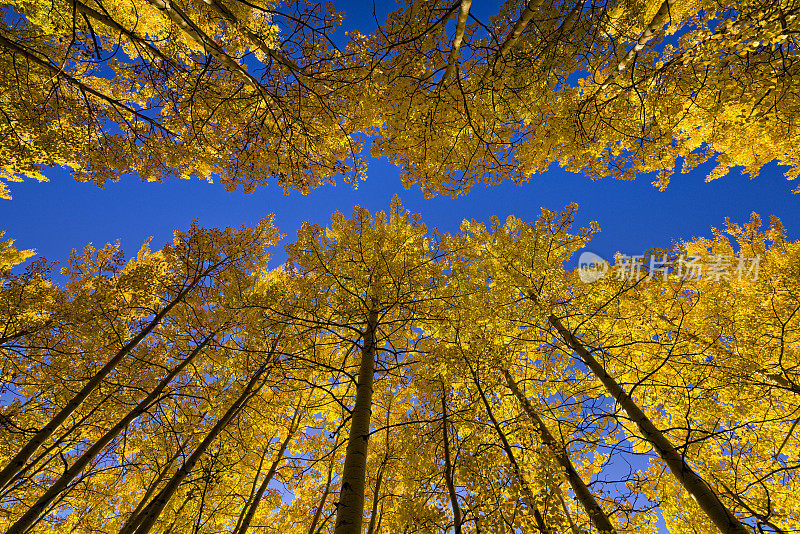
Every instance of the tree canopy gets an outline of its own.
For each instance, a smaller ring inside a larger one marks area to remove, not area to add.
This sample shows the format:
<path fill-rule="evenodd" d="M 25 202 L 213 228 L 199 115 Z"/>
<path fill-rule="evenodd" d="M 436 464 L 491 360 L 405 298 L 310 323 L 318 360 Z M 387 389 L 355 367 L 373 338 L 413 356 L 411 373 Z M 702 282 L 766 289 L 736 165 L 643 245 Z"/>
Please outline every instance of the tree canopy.
<path fill-rule="evenodd" d="M 357 206 L 351 218 L 335 213 L 328 229 L 306 224 L 287 248 L 289 261 L 270 269 L 267 250 L 279 237 L 267 218 L 254 228 L 176 232 L 175 242 L 154 253 L 146 246 L 128 262 L 115 245 L 78 252 L 62 271 L 70 282 L 56 285 L 44 259 L 2 279 L 2 396 L 0 447 L 0 529 L 9 532 L 337 532 L 657 532 L 660 516 L 671 532 L 789 532 L 800 528 L 796 498 L 800 476 L 798 333 L 800 243 L 787 241 L 779 220 L 764 228 L 759 218 L 657 253 L 673 267 L 688 256 L 710 263 L 718 256 L 759 257 L 759 274 L 720 271 L 717 280 L 645 265 L 637 276 L 608 276 L 588 284 L 564 267 L 568 257 L 586 245 L 597 228 L 573 229 L 574 204 L 557 213 L 544 210 L 537 221 L 466 222 L 456 235 L 433 232 L 395 201 L 389 213 L 372 214 Z M 8 264 L 25 256 L 6 242 Z"/>
<path fill-rule="evenodd" d="M 271 250 L 282 238 L 271 217 L 237 228 L 204 228 L 196 221 L 156 251 L 148 240 L 129 258 L 118 242 L 74 251 L 63 267 L 20 249 L 0 231 L 0 529 L 8 534 L 437 533 L 658 533 L 800 532 L 800 248 L 774 216 L 766 226 L 758 215 L 698 238 L 605 263 L 596 258 L 568 267 L 600 227 L 575 228 L 577 204 L 541 212 L 537 220 L 465 220 L 457 232 L 432 230 L 395 197 L 388 212 L 335 213 L 325 227 L 306 222 L 286 249 L 286 263 L 271 265 Z M 46 179 L 47 169 L 57 164 L 98 187 L 132 173 L 147 181 L 197 177 L 249 192 L 270 182 L 303 193 L 341 178 L 355 186 L 366 177 L 367 152 L 396 164 L 405 187 L 418 187 L 427 195 L 464 195 L 476 184 L 520 183 L 555 164 L 590 178 L 654 176 L 654 186 L 667 188 L 672 175 L 715 159 L 708 181 L 739 165 L 753 177 L 770 161 L 786 166 L 790 180 L 800 172 L 796 57 L 800 7 L 795 1 L 543 0 L 498 3 L 489 10 L 470 1 L 405 0 L 367 35 L 343 26 L 344 14 L 329 2 L 251 0 L 9 0 L 0 17 L 0 198 L 10 198 L 9 182 Z"/>
<path fill-rule="evenodd" d="M 706 1 L 568 0 L 547 4 L 540 1 L 499 3 L 492 17 L 476 17 L 471 2 L 406 1 L 368 36 L 341 26 L 343 15 L 329 4 L 227 0 L 186 1 L 77 0 L 46 2 L 15 0 L 6 6 L 0 25 L 0 131 L 0 180 L 44 179 L 43 168 L 57 164 L 71 169 L 76 178 L 102 184 L 129 172 L 148 180 L 193 176 L 249 191 L 270 181 L 304 193 L 339 176 L 355 184 L 365 176 L 364 144 L 370 143 L 372 155 L 386 157 L 400 168 L 405 186 L 418 185 L 427 194 L 462 195 L 475 183 L 521 182 L 555 164 L 594 178 L 606 176 L 628 179 L 657 172 L 654 183 L 663 189 L 678 166 L 683 173 L 714 157 L 717 163 L 706 179 L 718 178 L 737 165 L 754 177 L 771 160 L 788 166 L 787 178 L 797 174 L 797 63 L 798 5 L 788 0 L 710 2 Z"/>

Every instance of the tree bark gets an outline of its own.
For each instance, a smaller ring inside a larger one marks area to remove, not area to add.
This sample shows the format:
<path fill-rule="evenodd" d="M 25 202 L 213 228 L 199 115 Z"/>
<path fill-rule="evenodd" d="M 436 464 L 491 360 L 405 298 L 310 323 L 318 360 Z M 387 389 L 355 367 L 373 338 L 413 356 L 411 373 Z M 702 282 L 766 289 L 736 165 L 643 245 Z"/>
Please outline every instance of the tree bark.
<path fill-rule="evenodd" d="M 213 337 L 215 333 L 212 333 L 203 340 L 184 360 L 162 379 L 146 398 L 141 401 L 138 405 L 88 449 L 56 480 L 39 500 L 15 523 L 10 527 L 6 534 L 24 534 L 39 516 L 48 506 L 87 465 L 118 435 L 149 408 L 152 403 L 156 401 L 168 384 L 197 356 Z"/>
<path fill-rule="evenodd" d="M 209 52 L 234 75 L 253 88 L 263 98 L 266 103 L 276 109 L 280 109 L 272 95 L 267 92 L 263 85 L 240 64 L 230 56 L 189 17 L 178 5 L 167 0 L 146 0 L 149 4 L 161 11 L 188 36 Z"/>
<path fill-rule="evenodd" d="M 328 472 L 326 485 L 319 503 L 316 510 L 307 534 L 315 534 L 316 529 L 329 493 L 333 477 L 333 468 L 335 461 L 335 452 L 334 452 Z"/>
<path fill-rule="evenodd" d="M 453 74 L 458 66 L 458 62 L 459 54 L 465 31 L 465 27 L 469 14 L 472 0 L 461 0 L 459 15 L 457 20 L 456 31 L 448 58 L 448 61 L 445 73 L 439 83 L 440 87 Z"/>
<path fill-rule="evenodd" d="M 220 15 L 240 31 L 253 44 L 258 47 L 261 52 L 270 57 L 299 77 L 306 78 L 306 75 L 300 67 L 278 49 L 274 49 L 269 47 L 262 38 L 252 31 L 244 24 L 223 4 L 215 0 L 205 0 L 205 3 L 210 6 Z"/>
<path fill-rule="evenodd" d="M 130 518 L 122 527 L 119 534 L 148 534 L 158 517 L 169 502 L 182 482 L 191 472 L 197 462 L 220 433 L 241 410 L 249 399 L 258 392 L 265 382 L 264 380 L 256 387 L 257 382 L 269 367 L 269 363 L 261 366 L 254 374 L 247 384 L 244 390 L 228 409 L 224 415 L 218 420 L 192 454 L 170 479 L 165 486 L 141 512 L 138 516 Z"/>
<path fill-rule="evenodd" d="M 384 470 L 389 455 L 385 456 L 378 470 L 375 488 L 373 495 L 373 501 L 369 525 L 367 530 L 367 534 L 374 534 L 376 531 L 376 523 L 378 506 L 380 501 L 380 492 Z"/>
<path fill-rule="evenodd" d="M 444 475 L 447 487 L 454 519 L 454 534 L 461 534 L 462 516 L 453 478 L 453 469 L 450 452 L 449 443 L 449 435 L 447 423 L 447 410 L 446 391 L 444 383 L 442 381 L 442 396 L 441 400 L 442 408 L 442 429 L 444 449 L 444 459 L 445 463 L 444 470 Z"/>
<path fill-rule="evenodd" d="M 342 476 L 342 483 L 337 510 L 334 534 L 360 534 L 363 522 L 367 451 L 370 423 L 374 373 L 374 364 L 376 349 L 376 334 L 378 315 L 376 310 L 372 310 L 369 314 L 363 337 L 364 341 L 357 385 L 355 403 L 351 416 L 351 425 Z"/>
<path fill-rule="evenodd" d="M 600 86 L 598 90 L 602 91 L 615 81 L 637 55 L 655 35 L 661 28 L 668 18 L 670 9 L 676 0 L 664 0 L 659 9 L 651 21 L 647 26 L 634 46 L 618 64 L 616 67 Z"/>
<path fill-rule="evenodd" d="M 518 42 L 521 35 L 524 30 L 530 22 L 538 9 L 542 6 L 543 0 L 532 0 L 525 3 L 525 6 L 505 40 L 495 54 L 492 59 L 487 62 L 487 66 L 481 80 L 481 84 L 485 83 L 489 76 L 494 74 L 496 64 L 503 59 L 510 49 Z"/>
<path fill-rule="evenodd" d="M 152 44 L 146 39 L 125 28 L 125 27 L 111 17 L 106 14 L 100 13 L 78 0 L 72 0 L 72 4 L 77 12 L 94 19 L 109 27 L 114 29 L 134 43 L 145 48 L 150 54 L 152 58 L 157 58 L 167 63 L 177 70 L 182 69 L 175 61 Z"/>
<path fill-rule="evenodd" d="M 469 362 L 465 359 L 471 373 L 473 380 L 491 423 L 501 442 L 502 447 L 511 465 L 515 476 L 525 497 L 525 503 L 530 511 L 533 511 L 534 516 L 539 513 L 538 509 L 535 505 L 535 500 L 534 495 L 528 483 L 523 474 L 511 447 L 506 437 L 492 411 L 491 406 L 479 382 L 477 374 L 472 368 Z M 549 534 L 549 532 L 543 529 L 542 534 Z"/>
<path fill-rule="evenodd" d="M 179 443 L 176 451 L 159 472 L 151 484 L 150 482 L 144 495 L 139 502 L 136 507 L 127 520 L 129 522 L 134 522 L 141 513 L 145 506 L 149 501 L 151 496 L 166 477 L 174 462 L 181 456 L 183 449 L 190 440 L 191 438 L 187 437 L 182 444 Z"/>
<path fill-rule="evenodd" d="M 23 446 L 0 473 L 0 489 L 6 487 L 15 477 L 34 453 L 67 419 L 101 383 L 106 376 L 118 365 L 120 361 L 144 339 L 148 336 L 161 321 L 200 281 L 207 271 L 196 278 L 173 299 L 170 303 L 154 316 L 152 320 L 133 338 L 129 341 L 109 360 L 59 412 Z"/>
<path fill-rule="evenodd" d="M 295 415 L 298 419 L 292 421 L 286 437 L 282 443 L 279 451 L 269 470 L 257 491 L 242 520 L 239 529 L 235 531 L 235 534 L 245 534 L 251 523 L 260 502 L 273 477 L 276 473 L 279 464 L 282 459 L 289 442 L 297 429 L 295 423 L 299 423 L 299 405 L 298 411 Z"/>
<path fill-rule="evenodd" d="M 716 526 L 724 533 L 745 534 L 750 532 L 739 520 L 721 501 L 714 491 L 688 464 L 684 458 L 647 417 L 633 400 L 593 356 L 561 322 L 556 316 L 550 314 L 549 321 L 556 329 L 569 347 L 578 354 L 587 366 L 603 384 L 608 392 L 625 411 L 645 438 L 654 448 L 678 480 Z"/>
<path fill-rule="evenodd" d="M 385 447 L 385 453 L 377 474 L 372 506 L 367 534 L 374 534 L 380 531 L 380 521 L 382 514 L 379 518 L 379 504 L 382 513 L 381 494 L 381 488 L 384 474 L 390 455 L 390 450 L 389 431 L 391 427 L 391 400 L 387 409 L 386 420 Z"/>
<path fill-rule="evenodd" d="M 520 391 L 515 381 L 507 370 L 503 370 L 508 387 L 516 397 L 529 417 L 537 428 L 543 442 L 565 473 L 570 486 L 596 529 L 601 533 L 615 533 L 616 531 L 609 519 L 575 469 L 564 447 L 559 444 L 549 431 L 544 422 L 532 408 L 529 401 Z"/>

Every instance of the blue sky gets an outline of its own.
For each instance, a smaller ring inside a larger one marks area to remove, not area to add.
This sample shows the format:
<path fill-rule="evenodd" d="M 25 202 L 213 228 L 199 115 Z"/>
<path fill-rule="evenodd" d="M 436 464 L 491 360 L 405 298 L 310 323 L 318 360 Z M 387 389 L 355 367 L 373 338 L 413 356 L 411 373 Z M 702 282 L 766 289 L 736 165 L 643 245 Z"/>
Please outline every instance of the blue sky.
<path fill-rule="evenodd" d="M 285 196 L 281 188 L 270 186 L 249 194 L 226 192 L 221 185 L 197 181 L 172 180 L 164 183 L 141 183 L 137 177 L 126 177 L 102 190 L 91 184 L 74 182 L 67 173 L 57 168 L 45 171 L 50 183 L 27 182 L 11 184 L 12 201 L 0 200 L 0 230 L 5 230 L 19 248 L 32 248 L 50 260 L 64 262 L 72 249 L 90 242 L 97 247 L 120 238 L 127 255 L 134 255 L 144 240 L 151 236 L 154 250 L 170 240 L 173 228 L 185 229 L 195 217 L 206 227 L 253 224 L 264 215 L 274 212 L 278 229 L 287 236 L 275 252 L 276 263 L 284 261 L 283 245 L 291 241 L 303 220 L 325 225 L 335 210 L 349 215 L 356 204 L 375 210 L 387 210 L 392 196 L 398 194 L 408 209 L 422 214 L 423 222 L 442 231 L 456 231 L 464 218 L 486 221 L 494 214 L 504 220 L 510 213 L 528 221 L 535 220 L 542 206 L 555 211 L 574 201 L 579 204 L 578 225 L 585 225 L 595 219 L 602 230 L 587 248 L 607 259 L 617 252 L 634 255 L 654 246 L 668 246 L 677 241 L 710 234 L 710 227 L 722 227 L 725 216 L 738 223 L 746 222 L 755 210 L 766 222 L 772 214 L 780 216 L 792 241 L 800 237 L 800 195 L 790 194 L 797 183 L 786 181 L 777 165 L 768 165 L 754 181 L 735 172 L 714 182 L 704 183 L 704 177 L 712 164 L 701 166 L 692 173 L 674 176 L 670 187 L 662 193 L 652 186 L 647 176 L 633 182 L 608 179 L 593 182 L 582 176 L 561 171 L 555 167 L 520 187 L 510 182 L 488 188 L 476 185 L 466 197 L 455 199 L 441 197 L 425 200 L 418 189 L 404 190 L 397 169 L 384 160 L 370 159 L 368 179 L 355 190 L 344 184 L 319 188 L 305 196 L 295 193 Z M 373 8 L 379 21 L 383 21 L 392 3 L 336 2 L 337 9 L 345 10 L 346 18 L 335 39 L 344 44 L 344 30 L 357 29 L 366 34 L 374 30 Z M 481 19 L 495 12 L 492 2 L 474 8 Z"/>
<path fill-rule="evenodd" d="M 404 190 L 397 169 L 384 160 L 370 159 L 368 179 L 355 190 L 346 184 L 319 188 L 305 196 L 295 193 L 286 196 L 281 188 L 270 186 L 249 194 L 226 192 L 221 185 L 197 181 L 172 180 L 164 183 L 143 183 L 131 175 L 101 190 L 89 183 L 78 183 L 58 167 L 45 171 L 50 183 L 27 182 L 11 184 L 12 201 L 0 200 L 0 230 L 5 230 L 19 248 L 32 248 L 50 260 L 64 262 L 72 249 L 92 242 L 96 247 L 120 238 L 127 255 L 134 255 L 143 241 L 152 236 L 154 249 L 171 240 L 172 229 L 185 229 L 195 217 L 206 227 L 253 224 L 264 215 L 274 212 L 278 229 L 287 236 L 275 252 L 276 263 L 284 261 L 283 245 L 292 240 L 302 222 L 308 220 L 324 226 L 334 211 L 349 214 L 356 203 L 373 211 L 388 209 L 392 196 L 398 194 L 408 210 L 422 214 L 423 222 L 442 231 L 456 231 L 464 218 L 486 221 L 494 214 L 504 220 L 510 213 L 528 221 L 535 220 L 542 206 L 555 211 L 572 202 L 579 203 L 578 225 L 598 221 L 601 231 L 587 248 L 607 259 L 617 252 L 634 255 L 654 246 L 668 246 L 677 241 L 710 234 L 711 227 L 722 227 L 725 216 L 738 223 L 747 222 L 751 212 L 758 212 L 766 222 L 772 214 L 781 218 L 792 241 L 800 237 L 800 195 L 790 194 L 797 183 L 786 181 L 775 163 L 766 167 L 754 181 L 735 172 L 711 183 L 703 182 L 710 163 L 688 174 L 674 176 L 670 187 L 662 193 L 649 184 L 652 178 L 643 177 L 633 182 L 608 179 L 593 182 L 583 176 L 563 172 L 555 167 L 520 187 L 510 182 L 492 187 L 475 186 L 467 196 L 456 199 L 441 197 L 426 200 L 418 189 Z M 366 34 L 374 30 L 373 8 L 378 21 L 383 21 L 394 3 L 349 2 L 336 2 L 336 8 L 346 11 L 345 21 L 335 39 L 344 44 L 344 30 L 357 29 Z M 493 2 L 474 7 L 482 19 L 495 12 Z"/>
<path fill-rule="evenodd" d="M 250 194 L 225 191 L 221 185 L 197 181 L 172 180 L 162 183 L 142 183 L 135 177 L 126 177 L 102 190 L 91 184 L 75 182 L 65 171 L 48 170 L 49 183 L 28 181 L 11 185 L 13 200 L 0 201 L 0 230 L 5 230 L 19 248 L 33 248 L 50 260 L 64 261 L 72 250 L 91 242 L 98 247 L 119 237 L 127 254 L 134 255 L 143 241 L 152 235 L 154 249 L 171 240 L 172 229 L 185 229 L 195 217 L 206 227 L 253 224 L 266 214 L 274 213 L 278 229 L 285 234 L 284 244 L 293 239 L 300 224 L 307 219 L 324 226 L 336 210 L 349 215 L 356 203 L 373 211 L 388 209 L 391 198 L 397 193 L 409 211 L 421 213 L 424 222 L 443 231 L 456 231 L 464 218 L 487 221 L 493 214 L 503 219 L 511 214 L 533 222 L 543 206 L 554 211 L 573 201 L 579 203 L 578 224 L 585 225 L 595 219 L 602 229 L 588 248 L 608 259 L 617 251 L 634 256 L 652 246 L 668 246 L 674 242 L 710 234 L 710 228 L 723 226 L 724 217 L 743 224 L 755 210 L 765 221 L 773 214 L 781 218 L 792 241 L 800 237 L 800 196 L 790 194 L 796 183 L 784 180 L 781 169 L 773 164 L 764 169 L 759 177 L 752 180 L 735 172 L 714 182 L 704 183 L 707 165 L 685 175 L 678 174 L 665 192 L 657 191 L 646 176 L 636 181 L 599 180 L 594 182 L 577 174 L 565 173 L 555 167 L 520 187 L 510 182 L 491 187 L 475 186 L 467 197 L 425 199 L 418 189 L 404 190 L 397 169 L 386 161 L 372 159 L 367 180 L 354 190 L 346 184 L 322 187 L 305 196 L 295 193 L 284 195 L 281 188 L 269 186 Z M 284 261 L 281 247 L 274 252 L 276 261 Z"/>

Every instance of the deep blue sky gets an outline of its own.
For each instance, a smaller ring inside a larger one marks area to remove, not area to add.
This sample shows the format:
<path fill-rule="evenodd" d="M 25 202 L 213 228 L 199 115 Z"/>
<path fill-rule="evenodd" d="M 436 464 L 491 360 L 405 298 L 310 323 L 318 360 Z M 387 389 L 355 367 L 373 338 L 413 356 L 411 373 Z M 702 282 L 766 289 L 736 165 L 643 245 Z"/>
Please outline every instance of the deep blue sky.
<path fill-rule="evenodd" d="M 371 160 L 368 179 L 355 191 L 346 184 L 314 190 L 309 195 L 285 194 L 277 187 L 262 188 L 250 195 L 226 192 L 219 184 L 178 180 L 161 183 L 142 183 L 135 177 L 128 177 L 101 190 L 91 184 L 76 182 L 58 168 L 47 171 L 50 183 L 27 182 L 11 184 L 12 201 L 0 200 L 0 230 L 5 230 L 19 248 L 32 248 L 49 259 L 63 262 L 73 248 L 82 248 L 88 241 L 100 246 L 119 237 L 127 254 L 134 255 L 143 241 L 152 235 L 154 250 L 170 240 L 173 228 L 185 229 L 195 217 L 204 227 L 252 224 L 265 214 L 274 213 L 279 230 L 286 235 L 283 245 L 293 239 L 301 222 L 309 220 L 324 226 L 335 210 L 349 215 L 356 203 L 374 211 L 388 209 L 392 196 L 397 193 L 409 210 L 421 213 L 424 222 L 443 231 L 456 231 L 464 218 L 486 221 L 494 214 L 503 219 L 511 214 L 533 222 L 542 206 L 555 211 L 574 201 L 580 205 L 577 224 L 584 225 L 595 219 L 602 229 L 588 248 L 608 259 L 616 252 L 633 255 L 653 246 L 669 246 L 672 242 L 710 234 L 710 227 L 721 227 L 726 216 L 739 223 L 746 222 L 754 210 L 766 221 L 773 213 L 782 219 L 792 240 L 800 237 L 800 196 L 789 193 L 798 184 L 786 181 L 776 165 L 770 165 L 753 181 L 735 172 L 711 183 L 702 181 L 710 165 L 703 166 L 688 175 L 677 174 L 665 193 L 654 188 L 647 177 L 631 182 L 604 180 L 593 182 L 579 175 L 565 173 L 555 168 L 520 187 L 510 182 L 489 188 L 477 186 L 465 197 L 424 199 L 419 189 L 403 190 L 397 169 L 382 160 Z M 372 2 L 336 2 L 347 14 L 338 39 L 343 42 L 343 31 L 357 29 L 367 34 L 375 29 Z M 391 3 L 378 3 L 377 18 L 382 22 Z M 491 4 L 475 6 L 482 18 L 493 12 Z M 285 256 L 280 246 L 274 257 L 280 263 Z"/>
<path fill-rule="evenodd" d="M 301 222 L 309 220 L 324 226 L 336 210 L 349 215 L 356 203 L 373 211 L 388 210 L 392 196 L 398 193 L 406 208 L 422 214 L 423 222 L 444 231 L 456 231 L 464 218 L 486 221 L 494 214 L 504 220 L 510 213 L 529 221 L 535 220 L 542 206 L 555 211 L 574 201 L 579 204 L 578 224 L 585 225 L 596 219 L 602 228 L 588 249 L 610 259 L 616 251 L 632 255 L 654 246 L 668 246 L 676 241 L 709 234 L 711 226 L 721 227 L 726 216 L 735 222 L 746 222 L 754 210 L 766 221 L 773 213 L 782 219 L 792 241 L 800 237 L 800 195 L 790 194 L 796 183 L 785 180 L 777 166 L 771 165 L 754 181 L 735 173 L 710 183 L 703 182 L 705 166 L 688 175 L 676 175 L 666 192 L 657 191 L 646 178 L 631 182 L 608 179 L 593 182 L 581 176 L 553 169 L 520 187 L 510 182 L 494 187 L 474 187 L 468 196 L 456 199 L 442 197 L 426 200 L 418 189 L 404 190 L 395 167 L 382 160 L 371 160 L 368 180 L 354 190 L 345 184 L 317 189 L 305 196 L 294 193 L 287 196 L 277 187 L 261 188 L 251 195 L 227 192 L 219 185 L 198 181 L 173 180 L 162 183 L 144 183 L 130 176 L 101 190 L 91 184 L 75 182 L 64 171 L 49 171 L 50 183 L 25 182 L 10 185 L 14 200 L 0 202 L 0 230 L 5 230 L 19 248 L 33 248 L 50 260 L 65 261 L 72 248 L 82 248 L 88 241 L 100 246 L 119 237 L 127 254 L 134 255 L 143 241 L 152 235 L 154 250 L 170 240 L 173 228 L 185 229 L 195 217 L 206 227 L 253 224 L 264 214 L 274 213 L 278 229 L 287 236 L 284 243 L 294 238 Z M 274 258 L 283 262 L 282 246 Z"/>

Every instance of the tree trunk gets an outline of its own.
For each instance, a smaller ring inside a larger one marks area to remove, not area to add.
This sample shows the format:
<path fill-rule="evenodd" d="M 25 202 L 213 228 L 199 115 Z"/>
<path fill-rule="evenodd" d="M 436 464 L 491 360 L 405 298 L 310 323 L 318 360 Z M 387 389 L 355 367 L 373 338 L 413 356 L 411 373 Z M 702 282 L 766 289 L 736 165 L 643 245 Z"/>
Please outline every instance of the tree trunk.
<path fill-rule="evenodd" d="M 378 315 L 375 309 L 369 315 L 364 333 L 364 341 L 357 386 L 355 403 L 351 416 L 351 426 L 342 475 L 342 483 L 337 510 L 334 534 L 360 534 L 363 520 L 367 451 L 370 424 L 376 345 L 375 339 Z"/>
<path fill-rule="evenodd" d="M 616 66 L 605 80 L 600 86 L 599 90 L 602 91 L 615 81 L 620 74 L 624 71 L 637 55 L 647 44 L 661 29 L 665 22 L 669 21 L 670 13 L 670 9 L 676 0 L 664 0 L 659 9 L 645 29 L 637 41 L 635 45 Z"/>
<path fill-rule="evenodd" d="M 256 388 L 256 384 L 259 379 L 269 367 L 269 364 L 263 364 L 254 374 L 239 397 L 235 400 L 223 416 L 219 419 L 192 454 L 170 479 L 165 486 L 142 511 L 138 516 L 130 518 L 120 530 L 120 534 L 147 534 L 182 482 L 191 472 L 194 466 L 220 433 L 242 409 L 247 401 L 263 387 L 265 380 Z"/>
<path fill-rule="evenodd" d="M 384 474 L 390 455 L 390 450 L 389 431 L 391 427 L 391 401 L 387 409 L 386 422 L 385 453 L 377 474 L 377 478 L 373 495 L 373 500 L 369 525 L 367 530 L 367 534 L 374 534 L 380 531 L 380 521 L 378 517 L 379 511 L 379 505 L 382 512 L 381 496 L 380 491 Z"/>
<path fill-rule="evenodd" d="M 367 530 L 367 534 L 375 534 L 378 507 L 380 500 L 380 492 L 384 470 L 388 459 L 388 455 L 385 457 L 378 470 L 375 488 L 373 495 L 373 500 L 369 525 Z"/>
<path fill-rule="evenodd" d="M 617 382 L 611 377 L 594 357 L 554 315 L 549 315 L 549 322 L 553 325 L 570 348 L 575 351 L 603 384 L 608 392 L 625 411 L 645 438 L 654 448 L 667 465 L 677 479 L 694 499 L 715 525 L 724 533 L 747 534 L 749 531 L 721 501 L 714 491 L 698 474 L 693 471 L 684 458 L 655 426 Z"/>
<path fill-rule="evenodd" d="M 145 506 L 149 501 L 151 496 L 165 478 L 170 469 L 173 464 L 183 452 L 183 448 L 188 444 L 191 439 L 191 435 L 182 442 L 178 444 L 177 450 L 159 472 L 151 484 L 149 484 L 145 493 L 134 510 L 129 517 L 127 522 L 134 522 L 141 513 Z M 201 417 L 205 415 L 204 412 Z"/>
<path fill-rule="evenodd" d="M 298 410 L 295 415 L 298 419 L 292 421 L 286 437 L 282 443 L 278 453 L 269 470 L 257 491 L 242 520 L 241 525 L 235 532 L 235 534 L 245 534 L 251 523 L 260 502 L 273 477 L 276 473 L 279 464 L 282 459 L 289 442 L 297 429 L 295 423 L 299 423 L 299 405 Z"/>
<path fill-rule="evenodd" d="M 544 422 L 533 409 L 528 400 L 520 391 L 516 383 L 508 371 L 503 370 L 508 387 L 516 397 L 529 417 L 536 426 L 543 442 L 565 473 L 570 486 L 596 529 L 601 533 L 615 533 L 616 531 L 609 519 L 575 469 L 564 447 L 557 442 L 549 431 Z"/>
<path fill-rule="evenodd" d="M 503 59 L 509 51 L 519 40 L 521 35 L 543 3 L 543 0 L 532 0 L 527 2 L 503 43 L 496 52 L 492 59 L 487 62 L 486 69 L 481 79 L 482 84 L 486 82 L 490 75 L 494 75 L 497 63 Z"/>
<path fill-rule="evenodd" d="M 453 478 L 453 469 L 450 452 L 449 443 L 449 435 L 447 423 L 447 410 L 446 391 L 444 383 L 442 381 L 442 396 L 441 400 L 442 408 L 442 429 L 444 449 L 444 462 L 445 460 L 444 474 L 454 518 L 454 534 L 461 534 L 461 530 L 462 516 L 460 508 Z"/>
<path fill-rule="evenodd" d="M 106 376 L 118 365 L 120 361 L 144 339 L 160 322 L 199 282 L 203 275 L 201 275 L 179 293 L 167 306 L 157 313 L 142 331 L 122 347 L 84 386 L 58 413 L 23 446 L 0 473 L 0 489 L 5 488 L 16 476 L 35 452 L 67 419 L 101 383 Z"/>
<path fill-rule="evenodd" d="M 87 465 L 121 432 L 133 421 L 145 412 L 157 399 L 165 388 L 202 350 L 213 337 L 214 332 L 207 337 L 192 351 L 188 357 L 163 378 L 147 397 L 88 449 L 56 480 L 39 500 L 15 523 L 10 527 L 6 534 L 22 534 L 27 531 L 36 519 L 48 506 Z"/>
<path fill-rule="evenodd" d="M 470 10 L 472 0 L 461 0 L 460 3 L 459 15 L 457 20 L 456 31 L 448 58 L 446 70 L 439 83 L 440 88 L 444 83 L 452 75 L 458 67 L 459 59 L 459 54 L 465 32 L 466 25 Z"/>
<path fill-rule="evenodd" d="M 512 467 L 515 476 L 525 498 L 525 503 L 529 511 L 533 511 L 534 515 L 539 512 L 535 505 L 535 500 L 534 495 L 528 483 L 523 474 L 511 447 L 506 437 L 492 411 L 491 406 L 479 382 L 477 374 L 472 368 L 468 360 L 464 359 L 469 367 L 473 380 L 491 423 L 501 442 L 502 447 Z M 542 531 L 543 534 L 548 534 L 548 531 Z"/>
<path fill-rule="evenodd" d="M 334 452 L 328 472 L 326 485 L 319 503 L 309 528 L 308 534 L 314 534 L 320 519 L 326 501 L 329 494 L 333 476 L 333 468 L 335 461 L 335 452 Z"/>

